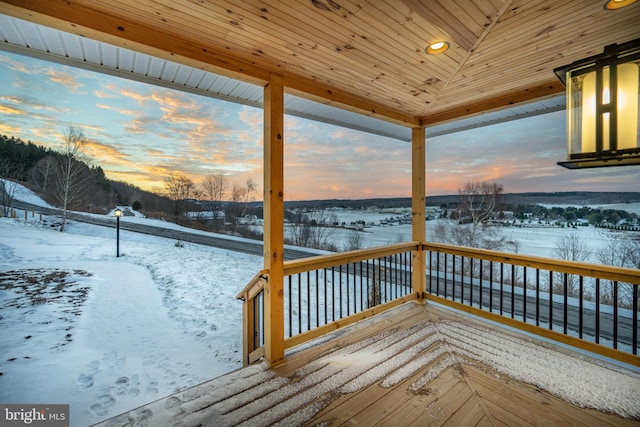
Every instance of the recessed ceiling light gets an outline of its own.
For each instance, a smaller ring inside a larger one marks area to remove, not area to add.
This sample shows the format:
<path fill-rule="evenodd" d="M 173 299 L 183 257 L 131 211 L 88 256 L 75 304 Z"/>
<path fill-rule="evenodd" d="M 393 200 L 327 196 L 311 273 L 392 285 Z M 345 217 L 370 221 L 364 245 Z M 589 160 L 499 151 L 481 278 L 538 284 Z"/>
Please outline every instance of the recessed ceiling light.
<path fill-rule="evenodd" d="M 604 5 L 603 8 L 606 10 L 614 10 L 622 8 L 636 2 L 636 0 L 607 0 Z"/>
<path fill-rule="evenodd" d="M 448 50 L 450 46 L 449 42 L 445 41 L 440 41 L 428 45 L 425 49 L 425 52 L 430 55 L 433 55 L 440 54 Z"/>

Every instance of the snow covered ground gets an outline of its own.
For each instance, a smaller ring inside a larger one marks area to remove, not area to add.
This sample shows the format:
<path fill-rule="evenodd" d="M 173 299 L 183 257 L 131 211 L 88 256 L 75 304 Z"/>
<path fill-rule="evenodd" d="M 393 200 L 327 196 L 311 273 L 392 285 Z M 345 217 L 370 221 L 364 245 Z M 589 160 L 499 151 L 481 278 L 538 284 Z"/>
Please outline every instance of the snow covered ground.
<path fill-rule="evenodd" d="M 65 233 L 43 228 L 36 218 L 25 222 L 21 212 L 16 220 L 0 217 L 0 403 L 69 403 L 71 407 L 71 426 L 85 426 L 241 367 L 242 342 L 241 305 L 234 297 L 262 266 L 262 258 L 218 249 L 187 244 L 178 248 L 174 240 L 158 238 L 121 231 L 121 258 L 115 258 L 115 234 L 113 229 L 71 222 Z"/>
<path fill-rule="evenodd" d="M 262 266 L 262 258 L 219 249 L 189 244 L 180 247 L 172 240 L 121 231 L 121 257 L 115 258 L 115 234 L 113 229 L 72 222 L 64 233 L 43 227 L 38 218 L 18 212 L 18 219 L 0 218 L 0 403 L 70 403 L 72 427 L 89 425 L 241 367 L 241 303 L 234 297 Z M 548 256 L 561 230 L 513 229 L 514 238 L 522 241 L 520 252 Z M 408 240 L 410 225 L 367 228 L 365 247 Z M 21 187 L 16 199 L 38 204 L 44 203 Z M 593 228 L 578 229 L 595 244 L 602 240 Z"/>

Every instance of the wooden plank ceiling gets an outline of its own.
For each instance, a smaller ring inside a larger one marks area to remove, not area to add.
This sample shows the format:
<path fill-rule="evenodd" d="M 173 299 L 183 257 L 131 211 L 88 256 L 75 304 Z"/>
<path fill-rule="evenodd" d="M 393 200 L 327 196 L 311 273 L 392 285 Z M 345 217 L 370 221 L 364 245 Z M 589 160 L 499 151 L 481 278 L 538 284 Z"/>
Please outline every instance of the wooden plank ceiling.
<path fill-rule="evenodd" d="M 289 93 L 392 121 L 410 125 L 433 124 L 556 94 L 565 90 L 553 73 L 554 68 L 602 52 L 604 46 L 640 38 L 640 2 L 616 11 L 603 10 L 603 0 L 193 0 L 5 0 L 0 2 L 0 13 L 16 17 L 254 83 L 264 84 L 272 73 L 282 74 Z M 424 51 L 427 43 L 448 40 L 452 47 L 442 55 L 428 56 Z"/>

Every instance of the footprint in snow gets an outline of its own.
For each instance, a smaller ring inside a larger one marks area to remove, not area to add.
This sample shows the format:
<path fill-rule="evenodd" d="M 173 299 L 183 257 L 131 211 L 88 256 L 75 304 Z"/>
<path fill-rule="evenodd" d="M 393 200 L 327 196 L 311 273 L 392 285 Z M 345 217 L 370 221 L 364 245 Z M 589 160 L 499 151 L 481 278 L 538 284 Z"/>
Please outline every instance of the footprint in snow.
<path fill-rule="evenodd" d="M 98 397 L 97 402 L 90 407 L 90 411 L 96 416 L 100 417 L 104 416 L 108 413 L 110 408 L 115 404 L 116 400 L 110 395 L 102 395 Z"/>

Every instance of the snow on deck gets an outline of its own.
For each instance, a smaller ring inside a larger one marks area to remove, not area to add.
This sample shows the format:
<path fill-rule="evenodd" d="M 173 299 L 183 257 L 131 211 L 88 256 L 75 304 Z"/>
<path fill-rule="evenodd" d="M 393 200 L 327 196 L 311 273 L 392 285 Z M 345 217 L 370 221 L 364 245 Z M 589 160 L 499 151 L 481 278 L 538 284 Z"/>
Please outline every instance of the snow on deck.
<path fill-rule="evenodd" d="M 433 316 L 434 308 L 425 308 L 409 303 L 381 316 L 356 324 L 351 332 L 338 332 L 329 340 L 288 355 L 285 366 L 271 370 L 263 363 L 241 369 L 106 421 L 100 426 L 140 425 L 211 426 L 300 425 L 319 420 L 342 397 L 362 392 L 372 387 L 378 387 L 377 397 L 393 391 L 395 387 L 403 386 L 402 395 L 424 396 L 431 393 L 430 384 L 451 367 L 464 370 L 467 365 L 490 373 L 498 388 L 506 379 L 532 385 L 578 408 L 588 408 L 640 421 L 640 371 L 613 365 L 578 354 L 560 350 L 553 345 L 496 329 L 485 324 L 450 315 Z M 444 414 L 424 413 L 433 421 Z M 370 335 L 363 334 L 362 330 L 374 330 Z M 353 408 L 353 414 L 358 414 L 359 408 Z M 382 331 L 377 325 L 387 325 Z M 357 339 L 344 338 L 350 334 Z M 402 316 L 396 323 L 394 316 Z"/>

